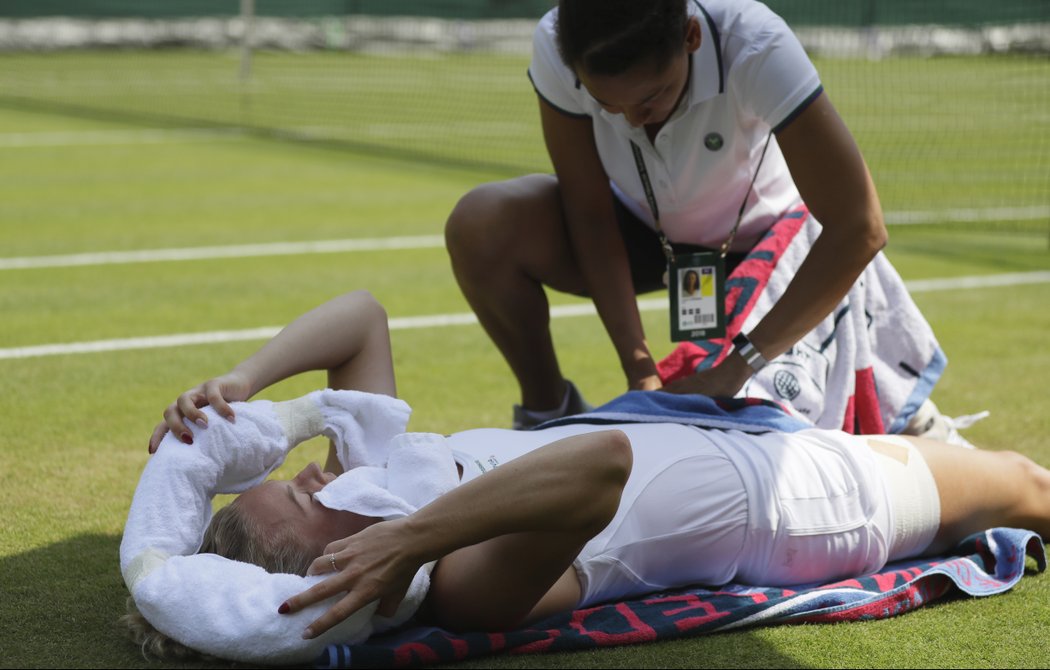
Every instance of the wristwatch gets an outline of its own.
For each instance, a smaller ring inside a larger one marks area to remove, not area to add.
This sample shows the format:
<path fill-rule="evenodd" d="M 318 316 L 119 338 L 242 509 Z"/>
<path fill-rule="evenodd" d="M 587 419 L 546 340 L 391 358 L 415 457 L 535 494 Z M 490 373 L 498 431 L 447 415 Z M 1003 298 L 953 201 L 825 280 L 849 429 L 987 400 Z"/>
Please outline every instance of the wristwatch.
<path fill-rule="evenodd" d="M 752 369 L 756 374 L 769 363 L 762 355 L 745 334 L 742 331 L 733 338 L 734 351 L 738 352 Z"/>

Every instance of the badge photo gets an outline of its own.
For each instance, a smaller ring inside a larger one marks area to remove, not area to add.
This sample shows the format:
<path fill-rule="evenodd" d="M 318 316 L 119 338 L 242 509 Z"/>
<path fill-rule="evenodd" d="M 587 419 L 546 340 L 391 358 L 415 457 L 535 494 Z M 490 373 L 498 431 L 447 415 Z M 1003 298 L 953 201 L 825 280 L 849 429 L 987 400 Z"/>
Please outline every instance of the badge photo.
<path fill-rule="evenodd" d="M 671 338 L 674 342 L 723 337 L 725 333 L 725 280 L 724 261 L 718 253 L 705 252 L 675 256 L 669 269 L 669 294 L 671 309 Z"/>

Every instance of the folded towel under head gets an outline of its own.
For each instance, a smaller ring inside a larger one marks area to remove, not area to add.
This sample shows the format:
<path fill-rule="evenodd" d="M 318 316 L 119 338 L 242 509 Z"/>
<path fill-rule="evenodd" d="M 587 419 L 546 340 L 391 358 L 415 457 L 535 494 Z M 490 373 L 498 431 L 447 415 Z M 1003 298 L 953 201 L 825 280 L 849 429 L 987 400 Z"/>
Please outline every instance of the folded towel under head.
<path fill-rule="evenodd" d="M 420 569 L 398 611 L 390 618 L 374 615 L 378 603 L 373 603 L 314 640 L 302 640 L 301 631 L 337 600 L 338 596 L 292 615 L 277 615 L 280 604 L 325 578 L 268 573 L 260 567 L 207 554 L 196 554 L 211 515 L 211 498 L 218 493 L 239 493 L 262 482 L 283 462 L 289 450 L 304 440 L 321 433 L 333 439 L 341 462 L 351 470 L 317 494 L 324 505 L 386 519 L 409 514 L 456 485 L 455 464 L 442 436 L 423 434 L 402 435 L 411 410 L 402 400 L 362 392 L 323 390 L 293 401 L 233 403 L 237 421 L 230 423 L 207 407 L 208 428 L 186 423 L 195 436 L 192 447 L 181 443 L 169 433 L 145 468 L 133 499 L 120 550 L 122 573 L 141 613 L 162 633 L 198 651 L 236 661 L 272 664 L 304 663 L 316 657 L 327 644 L 355 642 L 404 622 L 417 610 L 427 592 L 432 564 Z"/>

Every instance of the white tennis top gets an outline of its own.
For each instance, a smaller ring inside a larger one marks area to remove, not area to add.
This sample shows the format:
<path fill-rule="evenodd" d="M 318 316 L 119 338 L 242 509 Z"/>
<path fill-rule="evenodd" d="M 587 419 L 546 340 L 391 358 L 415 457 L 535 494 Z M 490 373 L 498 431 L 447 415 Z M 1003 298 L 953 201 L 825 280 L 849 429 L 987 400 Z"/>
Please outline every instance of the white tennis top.
<path fill-rule="evenodd" d="M 632 128 L 622 115 L 605 112 L 561 59 L 555 40 L 556 8 L 544 16 L 534 33 L 534 49 L 529 75 L 539 96 L 564 114 L 592 118 L 597 148 L 615 194 L 637 217 L 651 225 L 653 220 L 628 141 L 633 140 L 642 150 L 659 208 L 661 226 L 671 241 L 718 247 L 727 239 L 770 130 L 783 128 L 823 90 L 816 70 L 787 24 L 762 3 L 727 0 L 688 0 L 688 12 L 700 21 L 702 44 L 692 56 L 690 82 L 681 104 L 651 143 L 642 128 Z M 774 136 L 756 181 L 732 250 L 749 250 L 772 224 L 801 201 Z"/>
<path fill-rule="evenodd" d="M 733 431 L 704 430 L 674 423 L 599 425 L 576 424 L 535 431 L 480 429 L 455 433 L 448 438 L 455 460 L 462 466 L 464 483 L 532 450 L 568 436 L 610 429 L 622 430 L 632 443 L 633 466 L 616 515 L 606 528 L 585 545 L 574 565 L 582 587 L 581 607 L 688 584 L 722 585 L 732 581 L 767 586 L 795 584 L 875 571 L 886 562 L 893 525 L 886 486 L 864 441 L 837 431 L 812 430 L 754 435 Z"/>

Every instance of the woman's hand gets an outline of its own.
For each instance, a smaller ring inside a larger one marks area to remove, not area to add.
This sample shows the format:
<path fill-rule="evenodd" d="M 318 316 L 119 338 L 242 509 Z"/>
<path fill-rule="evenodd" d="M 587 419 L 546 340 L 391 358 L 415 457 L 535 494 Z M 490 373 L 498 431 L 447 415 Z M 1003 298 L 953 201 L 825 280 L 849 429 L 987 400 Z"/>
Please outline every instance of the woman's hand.
<path fill-rule="evenodd" d="M 405 596 L 418 569 L 429 561 L 438 561 L 427 596 L 431 613 L 444 627 L 506 629 L 522 622 L 571 566 L 582 546 L 607 526 L 615 514 L 631 470 L 632 450 L 626 434 L 612 429 L 564 438 L 521 456 L 451 490 L 405 518 L 375 524 L 350 537 L 328 545 L 325 555 L 314 561 L 308 573 L 333 576 L 284 602 L 277 612 L 285 614 L 342 594 L 339 600 L 304 630 L 304 638 L 316 637 L 372 602 L 378 601 L 378 615 L 392 616 Z"/>
<path fill-rule="evenodd" d="M 739 354 L 732 353 L 715 367 L 698 372 L 665 385 L 662 390 L 670 393 L 687 394 L 697 394 L 713 397 L 731 397 L 736 395 L 753 372 Z"/>
<path fill-rule="evenodd" d="M 342 592 L 346 594 L 323 615 L 308 626 L 303 633 L 304 639 L 311 639 L 327 631 L 373 601 L 379 600 L 377 615 L 393 616 L 406 594 L 416 573 L 424 562 L 410 551 L 411 544 L 403 518 L 373 525 L 347 538 L 328 544 L 325 554 L 314 561 L 308 571 L 309 575 L 333 574 L 328 579 L 287 600 L 278 610 L 279 614 L 293 613 Z"/>
<path fill-rule="evenodd" d="M 631 350 L 626 360 L 621 364 L 626 376 L 628 390 L 640 390 L 645 391 L 660 390 L 663 384 L 658 372 L 657 365 L 650 352 L 647 343 L 643 341 L 641 345 Z"/>
<path fill-rule="evenodd" d="M 647 391 L 660 390 L 664 387 L 658 374 L 654 374 L 635 379 L 628 378 L 628 390 L 638 390 Z"/>
<path fill-rule="evenodd" d="M 149 442 L 149 454 L 155 453 L 164 435 L 170 430 L 182 441 L 187 444 L 192 444 L 192 435 L 182 420 L 188 419 L 202 426 L 207 426 L 207 416 L 199 408 L 210 405 L 230 422 L 235 420 L 234 412 L 228 403 L 245 400 L 251 395 L 251 383 L 245 375 L 237 370 L 205 382 L 183 393 L 170 405 L 164 410 L 164 419 L 154 430 Z"/>

